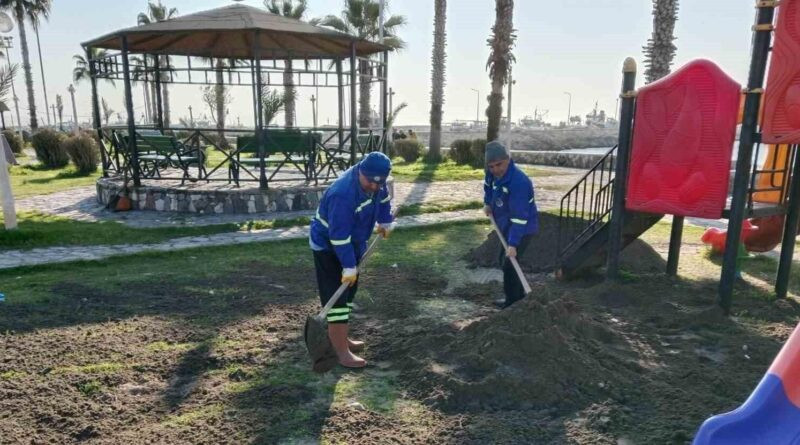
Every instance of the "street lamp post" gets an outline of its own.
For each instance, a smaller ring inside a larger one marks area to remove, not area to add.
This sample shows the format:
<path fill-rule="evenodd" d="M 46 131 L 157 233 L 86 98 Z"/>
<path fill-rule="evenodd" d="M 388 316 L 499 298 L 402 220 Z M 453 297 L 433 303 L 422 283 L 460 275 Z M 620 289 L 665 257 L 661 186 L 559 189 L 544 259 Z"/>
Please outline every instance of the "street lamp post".
<path fill-rule="evenodd" d="M 189 116 L 190 118 L 189 123 L 191 127 L 194 127 L 193 112 L 192 106 L 190 105 L 188 106 Z"/>
<path fill-rule="evenodd" d="M 18 132 L 21 139 L 23 138 L 22 127 L 18 103 L 19 101 L 15 91 L 14 82 L 12 78 L 11 85 L 13 98 L 15 105 L 15 109 L 17 118 Z M 7 61 L 9 69 L 10 70 L 12 65 L 10 59 L 10 51 L 13 47 L 12 46 L 12 36 L 4 36 L 0 45 L 0 48 L 5 49 L 5 54 Z"/>
<path fill-rule="evenodd" d="M 313 120 L 313 127 L 317 129 L 317 110 L 315 105 L 317 100 L 315 96 L 315 95 L 312 94 L 310 99 L 312 108 Z"/>
<path fill-rule="evenodd" d="M 75 89 L 73 85 L 74 84 L 70 84 L 68 88 L 68 92 L 70 93 L 73 112 L 74 126 L 73 133 L 77 134 L 79 130 L 78 123 L 77 113 L 75 101 Z"/>
<path fill-rule="evenodd" d="M 479 121 L 480 109 L 480 93 L 478 89 L 471 88 L 471 90 L 476 92 L 477 105 L 476 106 L 476 119 L 475 124 L 476 128 L 478 127 L 480 120 Z"/>
<path fill-rule="evenodd" d="M 570 124 L 571 112 L 571 101 L 572 97 L 571 93 L 567 92 L 565 92 L 563 93 L 569 96 L 568 109 L 568 114 L 566 122 L 566 126 L 569 126 Z"/>

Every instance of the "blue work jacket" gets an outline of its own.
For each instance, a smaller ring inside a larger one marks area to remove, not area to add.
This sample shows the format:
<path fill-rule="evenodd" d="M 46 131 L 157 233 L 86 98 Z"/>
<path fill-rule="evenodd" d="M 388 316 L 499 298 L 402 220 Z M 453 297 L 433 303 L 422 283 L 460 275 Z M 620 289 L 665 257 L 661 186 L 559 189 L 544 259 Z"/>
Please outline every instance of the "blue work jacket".
<path fill-rule="evenodd" d="M 510 246 L 518 246 L 523 236 L 538 233 L 538 213 L 534 198 L 534 189 L 532 181 L 523 171 L 517 168 L 512 159 L 509 164 L 508 171 L 500 178 L 495 178 L 487 169 L 484 184 L 484 204 L 491 206 L 494 218 L 500 230 Z"/>

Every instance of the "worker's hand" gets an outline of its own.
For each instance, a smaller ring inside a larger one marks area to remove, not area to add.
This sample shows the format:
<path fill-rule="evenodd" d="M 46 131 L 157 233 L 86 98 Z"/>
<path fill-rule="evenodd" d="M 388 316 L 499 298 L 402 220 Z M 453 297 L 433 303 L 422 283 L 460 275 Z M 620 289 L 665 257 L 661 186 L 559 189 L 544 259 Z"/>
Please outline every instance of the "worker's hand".
<path fill-rule="evenodd" d="M 487 205 L 484 205 L 483 210 L 486 216 L 488 217 L 492 216 L 492 211 L 491 206 Z"/>
<path fill-rule="evenodd" d="M 355 285 L 357 281 L 358 277 L 358 273 L 357 268 L 344 268 L 342 274 L 341 283 L 347 283 L 350 288 Z"/>
<path fill-rule="evenodd" d="M 383 239 L 387 239 L 390 235 L 394 228 L 395 224 L 393 223 L 387 223 L 385 224 L 379 224 L 378 229 L 377 227 L 376 231 Z"/>
<path fill-rule="evenodd" d="M 507 249 L 506 253 L 507 257 L 511 258 L 515 258 L 517 255 L 517 251 L 516 247 L 512 246 L 509 246 Z"/>

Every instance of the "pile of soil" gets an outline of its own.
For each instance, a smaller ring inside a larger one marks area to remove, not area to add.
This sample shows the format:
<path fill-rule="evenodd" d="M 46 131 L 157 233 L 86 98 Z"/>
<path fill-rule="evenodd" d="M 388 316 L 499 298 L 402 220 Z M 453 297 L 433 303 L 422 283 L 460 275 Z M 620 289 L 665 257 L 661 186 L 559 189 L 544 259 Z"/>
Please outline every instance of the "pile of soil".
<path fill-rule="evenodd" d="M 524 252 L 517 257 L 521 267 L 524 271 L 532 273 L 547 272 L 554 270 L 558 252 L 558 217 L 548 213 L 539 213 L 539 231 Z M 466 255 L 465 259 L 471 267 L 499 267 L 502 247 L 496 234 L 493 230 L 481 245 L 473 249 Z"/>
<path fill-rule="evenodd" d="M 539 231 L 522 254 L 517 257 L 522 270 L 529 273 L 551 272 L 555 269 L 558 255 L 559 217 L 548 213 L 539 213 Z M 650 245 L 640 240 L 636 240 L 623 249 L 620 259 L 620 264 L 623 269 L 634 272 L 647 273 L 663 271 L 666 263 L 659 253 L 654 250 Z M 488 267 L 495 268 L 501 266 L 500 262 L 502 246 L 496 234 L 492 231 L 481 245 L 473 249 L 466 255 L 465 259 L 470 267 Z M 581 226 L 582 220 L 575 220 L 574 225 Z"/>
<path fill-rule="evenodd" d="M 417 358 L 410 372 L 417 373 L 415 380 L 428 382 L 435 403 L 454 408 L 472 408 L 539 409 L 576 407 L 589 401 L 619 396 L 622 388 L 636 382 L 642 370 L 634 354 L 627 349 L 625 335 L 616 331 L 613 324 L 581 310 L 580 306 L 568 295 L 552 298 L 544 295 L 541 287 L 533 292 L 538 298 L 528 298 L 489 318 L 470 324 L 460 332 L 435 336 L 430 347 L 430 356 Z"/>

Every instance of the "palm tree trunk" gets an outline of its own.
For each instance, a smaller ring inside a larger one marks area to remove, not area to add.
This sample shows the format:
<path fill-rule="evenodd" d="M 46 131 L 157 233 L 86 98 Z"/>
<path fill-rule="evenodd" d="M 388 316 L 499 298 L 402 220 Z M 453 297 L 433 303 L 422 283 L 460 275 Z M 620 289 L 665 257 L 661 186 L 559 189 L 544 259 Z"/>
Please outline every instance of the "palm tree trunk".
<path fill-rule="evenodd" d="M 511 49 L 514 40 L 513 33 L 513 0 L 496 0 L 496 20 L 493 30 L 494 35 L 490 41 L 491 51 L 490 59 L 492 83 L 492 89 L 489 98 L 489 104 L 486 112 L 487 116 L 487 141 L 498 140 L 502 113 L 503 90 L 508 78 L 510 63 L 512 59 Z"/>
<path fill-rule="evenodd" d="M 221 147 L 225 147 L 227 146 L 224 133 L 225 122 L 224 73 L 223 74 L 224 67 L 224 63 L 223 59 L 217 59 L 216 66 L 216 83 L 215 87 L 216 103 L 216 126 L 218 130 L 219 142 Z"/>
<path fill-rule="evenodd" d="M 360 75 L 359 82 L 359 108 L 358 112 L 359 120 L 359 127 L 367 129 L 371 127 L 371 108 L 370 104 L 371 98 L 371 87 L 372 85 L 370 81 L 371 75 L 369 62 L 365 60 L 361 60 L 359 63 L 359 71 Z"/>
<path fill-rule="evenodd" d="M 168 88 L 168 84 L 162 81 L 169 77 L 168 73 L 162 72 L 163 73 L 161 85 L 163 104 L 163 117 L 164 121 L 163 124 L 165 128 L 169 128 L 171 120 L 170 117 L 170 105 Z M 170 61 L 168 56 L 163 56 L 163 63 L 159 66 L 166 67 L 168 70 Z"/>
<path fill-rule="evenodd" d="M 149 93 L 148 95 L 149 89 L 148 82 L 144 81 L 142 84 L 144 96 L 145 108 L 145 116 L 150 116 L 151 114 L 151 107 Z"/>
<path fill-rule="evenodd" d="M 28 100 L 29 107 L 30 125 L 31 130 L 35 130 L 39 127 L 36 115 L 36 107 L 34 93 L 34 86 L 29 56 L 29 52 L 25 27 L 24 22 L 24 12 L 21 8 L 21 3 L 17 3 L 18 5 L 15 11 L 20 38 L 20 45 L 22 53 L 23 63 L 23 69 L 25 76 Z"/>
<path fill-rule="evenodd" d="M 150 82 L 149 86 L 150 86 L 151 103 L 152 107 L 151 109 L 152 115 L 152 122 L 157 123 L 158 121 L 158 113 L 157 90 L 155 82 Z M 163 103 L 162 106 L 163 108 Z"/>
<path fill-rule="evenodd" d="M 653 0 L 653 30 L 652 35 L 644 49 L 646 70 L 645 71 L 646 82 L 651 83 L 669 74 L 676 50 L 674 32 L 675 23 L 677 19 L 678 0 Z"/>
<path fill-rule="evenodd" d="M 286 66 L 283 74 L 285 102 L 284 108 L 285 124 L 286 127 L 292 127 L 295 125 L 296 107 L 296 90 L 293 81 L 293 73 L 292 60 L 286 60 Z"/>
<path fill-rule="evenodd" d="M 430 161 L 437 161 L 441 160 L 441 137 L 442 111 L 444 98 L 445 66 L 446 52 L 445 54 L 446 36 L 446 31 L 445 27 L 446 17 L 446 0 L 435 0 L 434 37 L 432 60 L 432 82 L 431 99 L 429 152 L 428 157 Z"/>

